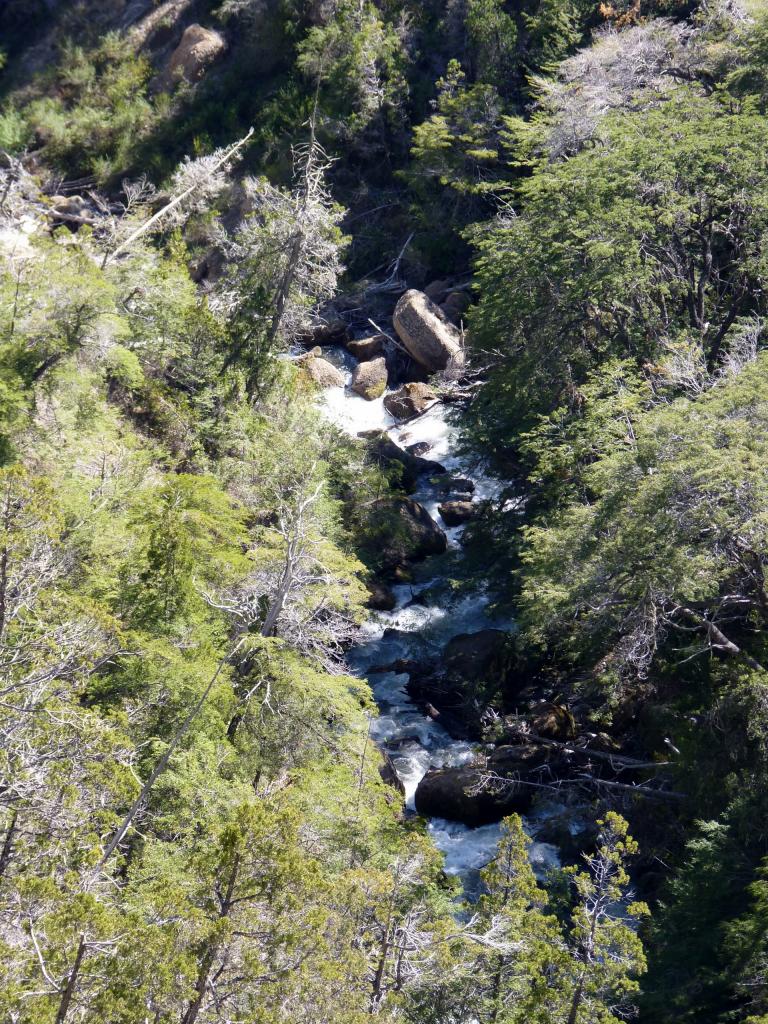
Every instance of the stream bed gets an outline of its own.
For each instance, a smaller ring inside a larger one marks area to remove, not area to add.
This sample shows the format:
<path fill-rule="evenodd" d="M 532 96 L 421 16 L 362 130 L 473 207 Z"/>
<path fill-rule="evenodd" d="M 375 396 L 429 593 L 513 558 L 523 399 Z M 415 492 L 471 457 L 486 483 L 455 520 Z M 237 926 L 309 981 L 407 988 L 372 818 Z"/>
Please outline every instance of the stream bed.
<path fill-rule="evenodd" d="M 348 655 L 352 671 L 369 680 L 380 714 L 371 724 L 371 737 L 388 756 L 404 787 L 407 810 L 415 814 L 414 796 L 419 782 L 430 769 L 471 762 L 481 748 L 477 744 L 455 739 L 437 722 L 424 715 L 407 694 L 408 675 L 373 670 L 401 659 L 419 659 L 438 653 L 452 637 L 488 628 L 510 628 L 511 622 L 493 617 L 482 589 L 456 598 L 444 576 L 446 555 L 429 557 L 419 568 L 418 583 L 393 586 L 397 601 L 393 611 L 374 613 L 366 625 L 362 642 Z M 455 435 L 443 403 L 434 404 L 423 416 L 398 424 L 384 408 L 383 397 L 369 402 L 350 391 L 349 380 L 354 362 L 345 352 L 333 360 L 346 372 L 346 386 L 327 389 L 323 394 L 324 413 L 343 430 L 353 435 L 373 429 L 385 430 L 400 448 L 419 443 L 430 446 L 424 457 L 439 463 L 452 474 L 473 479 L 475 501 L 496 497 L 501 483 L 467 464 L 455 451 Z M 479 870 L 493 858 L 500 836 L 500 824 L 490 824 L 474 828 L 440 818 L 427 819 L 428 832 L 445 857 L 445 872 L 459 877 L 468 895 L 477 890 Z M 413 498 L 424 506 L 447 536 L 448 551 L 461 558 L 461 537 L 464 526 L 447 527 L 440 518 L 437 505 L 444 499 L 424 477 Z M 540 876 L 559 864 L 557 847 L 536 840 L 536 816 L 526 821 L 526 827 L 533 840 L 530 849 L 531 864 Z"/>

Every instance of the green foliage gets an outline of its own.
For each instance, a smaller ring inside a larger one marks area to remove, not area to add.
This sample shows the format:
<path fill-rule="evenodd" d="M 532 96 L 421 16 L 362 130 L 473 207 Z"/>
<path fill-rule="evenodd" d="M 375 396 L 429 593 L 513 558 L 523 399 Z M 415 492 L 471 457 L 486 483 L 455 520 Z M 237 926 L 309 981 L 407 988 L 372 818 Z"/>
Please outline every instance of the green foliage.
<path fill-rule="evenodd" d="M 22 114 L 10 104 L 0 111 L 0 148 L 11 154 L 17 154 L 24 150 L 30 139 L 31 132 Z"/>
<path fill-rule="evenodd" d="M 414 129 L 413 157 L 415 164 L 415 174 L 427 181 L 433 180 L 462 194 L 481 195 L 499 187 L 499 137 L 501 106 L 495 87 L 481 83 L 466 85 L 466 76 L 456 60 L 450 62 L 445 77 L 438 81 L 437 113 Z"/>
<path fill-rule="evenodd" d="M 667 348 L 686 342 L 696 347 L 711 369 L 717 367 L 726 351 L 728 333 L 740 315 L 763 311 L 765 268 L 762 243 L 767 211 L 763 172 L 766 132 L 764 120 L 750 113 L 734 113 L 717 98 L 703 98 L 683 91 L 659 109 L 615 118 L 607 147 L 583 152 L 564 163 L 543 166 L 521 187 L 524 215 L 503 219 L 480 236 L 477 270 L 484 296 L 472 323 L 475 344 L 492 349 L 502 337 L 507 356 L 474 412 L 483 441 L 493 446 L 555 400 L 563 400 L 593 366 L 612 356 L 657 361 Z"/>
<path fill-rule="evenodd" d="M 379 145 L 386 147 L 386 139 L 381 135 L 394 120 L 404 98 L 404 57 L 400 43 L 391 25 L 383 21 L 374 3 L 361 3 L 356 0 L 342 0 L 334 5 L 332 16 L 323 24 L 312 26 L 298 48 L 297 67 L 318 90 L 322 110 L 331 120 L 335 137 L 339 139 L 358 136 L 367 129 L 374 129 L 380 136 Z"/>
<path fill-rule="evenodd" d="M 517 27 L 512 17 L 505 11 L 503 0 L 469 0 L 467 6 L 466 25 L 472 51 L 474 55 L 475 76 L 478 80 L 495 86 L 503 92 L 509 84 L 511 76 L 515 69 L 515 52 L 517 41 Z"/>
<path fill-rule="evenodd" d="M 128 40 L 114 32 L 104 36 L 96 48 L 87 50 L 66 41 L 55 76 L 56 95 L 34 99 L 20 111 L 28 128 L 43 142 L 48 158 L 73 178 L 93 173 L 102 181 L 129 168 L 138 139 L 154 126 L 156 112 L 148 97 L 147 90 L 151 69 L 147 60 L 136 56 Z"/>

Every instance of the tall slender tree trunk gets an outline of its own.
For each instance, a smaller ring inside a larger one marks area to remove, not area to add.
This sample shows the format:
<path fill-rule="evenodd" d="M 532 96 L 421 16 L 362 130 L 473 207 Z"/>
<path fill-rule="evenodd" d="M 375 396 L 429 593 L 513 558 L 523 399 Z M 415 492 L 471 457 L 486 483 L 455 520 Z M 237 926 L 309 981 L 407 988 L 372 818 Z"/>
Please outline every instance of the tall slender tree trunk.
<path fill-rule="evenodd" d="M 194 1024 L 198 1017 L 204 1000 L 209 978 L 220 944 L 220 940 L 213 940 L 209 944 L 202 957 L 195 986 L 195 996 L 181 1017 L 180 1024 Z M 220 907 L 219 920 L 224 920 L 228 917 L 232 907 L 232 901 L 240 865 L 240 854 L 234 857 L 225 895 Z"/>
<path fill-rule="evenodd" d="M 64 1024 L 75 990 L 78 976 L 85 953 L 86 948 L 85 935 L 81 934 L 79 943 L 74 963 L 62 995 L 55 1019 L 55 1024 Z"/>
<path fill-rule="evenodd" d="M 14 809 L 11 814 L 11 818 L 0 853 L 0 879 L 4 874 L 10 861 L 15 835 L 18 825 L 18 812 Z"/>
<path fill-rule="evenodd" d="M 577 1024 L 578 1014 L 583 997 L 584 985 L 584 973 L 582 973 L 575 989 L 567 1022 L 567 1024 Z"/>

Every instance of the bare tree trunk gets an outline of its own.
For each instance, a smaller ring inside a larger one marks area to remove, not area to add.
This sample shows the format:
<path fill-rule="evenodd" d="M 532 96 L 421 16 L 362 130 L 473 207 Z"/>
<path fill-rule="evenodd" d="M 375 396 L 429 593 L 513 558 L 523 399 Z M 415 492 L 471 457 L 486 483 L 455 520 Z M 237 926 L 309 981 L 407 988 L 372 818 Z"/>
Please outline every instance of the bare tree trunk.
<path fill-rule="evenodd" d="M 567 1024 L 577 1024 L 578 1014 L 583 997 L 584 983 L 584 974 L 582 973 L 575 990 L 568 1017 Z"/>
<path fill-rule="evenodd" d="M 113 259 L 141 237 L 155 224 L 187 198 L 200 186 L 201 182 L 197 182 L 175 197 L 144 223 L 110 253 L 105 254 L 102 264 L 102 268 L 106 266 L 109 261 Z M 224 154 L 211 169 L 212 174 L 231 159 L 250 139 L 255 131 L 252 126 L 245 136 L 226 150 Z"/>
<path fill-rule="evenodd" d="M 180 1024 L 192 1024 L 196 1021 L 203 1003 L 211 970 L 219 947 L 219 941 L 213 939 L 206 950 L 201 961 L 195 988 L 195 996 L 180 1020 Z M 223 920 L 228 917 L 232 907 L 232 901 L 240 864 L 240 854 L 234 857 L 225 895 L 220 907 L 219 920 Z"/>
<path fill-rule="evenodd" d="M 733 656 L 742 658 L 750 667 L 756 671 L 764 672 L 765 670 L 760 663 L 726 636 L 715 623 L 698 614 L 688 607 L 683 607 L 678 610 L 706 632 L 713 647 L 720 649 Z"/>
<path fill-rule="evenodd" d="M 384 981 L 391 944 L 392 920 L 393 913 L 391 901 L 382 941 L 379 959 L 373 981 L 371 997 L 369 1007 L 369 1014 L 373 1015 L 377 1013 L 383 997 Z"/>
<path fill-rule="evenodd" d="M 65 987 L 62 996 L 55 1019 L 55 1024 L 64 1024 L 71 1002 L 75 989 L 79 972 L 85 953 L 86 948 L 85 935 L 81 934 L 79 943 L 74 963 Z"/>
<path fill-rule="evenodd" d="M 4 874 L 10 861 L 13 847 L 13 843 L 18 825 L 18 812 L 14 809 L 11 814 L 11 818 L 0 853 L 0 879 Z"/>

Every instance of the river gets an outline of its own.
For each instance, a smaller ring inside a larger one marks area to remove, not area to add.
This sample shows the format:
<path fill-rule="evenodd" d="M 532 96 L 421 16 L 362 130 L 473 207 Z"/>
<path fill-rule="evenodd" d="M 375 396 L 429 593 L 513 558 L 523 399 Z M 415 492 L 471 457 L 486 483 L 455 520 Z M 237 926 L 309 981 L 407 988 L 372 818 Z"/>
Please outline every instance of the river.
<path fill-rule="evenodd" d="M 434 655 L 454 636 L 487 628 L 510 628 L 511 623 L 491 615 L 488 597 L 479 586 L 471 595 L 452 596 L 450 584 L 443 574 L 455 557 L 460 560 L 463 526 L 448 528 L 441 520 L 437 505 L 443 500 L 425 478 L 412 498 L 421 503 L 444 531 L 448 541 L 448 555 L 434 556 L 418 567 L 417 582 L 393 587 L 398 603 L 392 612 L 375 613 L 366 625 L 362 642 L 349 653 L 351 670 L 369 680 L 380 714 L 372 723 L 371 736 L 388 755 L 404 787 L 407 811 L 415 813 L 414 795 L 419 782 L 429 769 L 471 762 L 481 749 L 478 745 L 452 738 L 442 726 L 423 714 L 411 700 L 406 689 L 408 675 L 370 670 L 402 658 L 423 659 L 426 654 Z M 386 430 L 392 440 L 401 447 L 421 442 L 430 446 L 424 457 L 438 462 L 454 475 L 473 479 L 475 501 L 497 497 L 501 483 L 467 463 L 456 452 L 456 432 L 442 403 L 435 404 L 421 417 L 399 424 L 386 411 L 382 398 L 370 402 L 351 392 L 349 385 L 354 359 L 338 349 L 330 357 L 346 373 L 346 386 L 327 389 L 322 396 L 325 414 L 343 430 L 353 435 L 372 429 Z M 427 829 L 436 846 L 444 853 L 446 873 L 459 876 L 468 895 L 477 889 L 478 871 L 493 857 L 500 835 L 499 823 L 474 828 L 439 818 L 427 819 Z M 525 821 L 531 839 L 530 856 L 535 872 L 541 876 L 559 863 L 558 851 L 552 844 L 535 841 L 536 818 Z"/>

